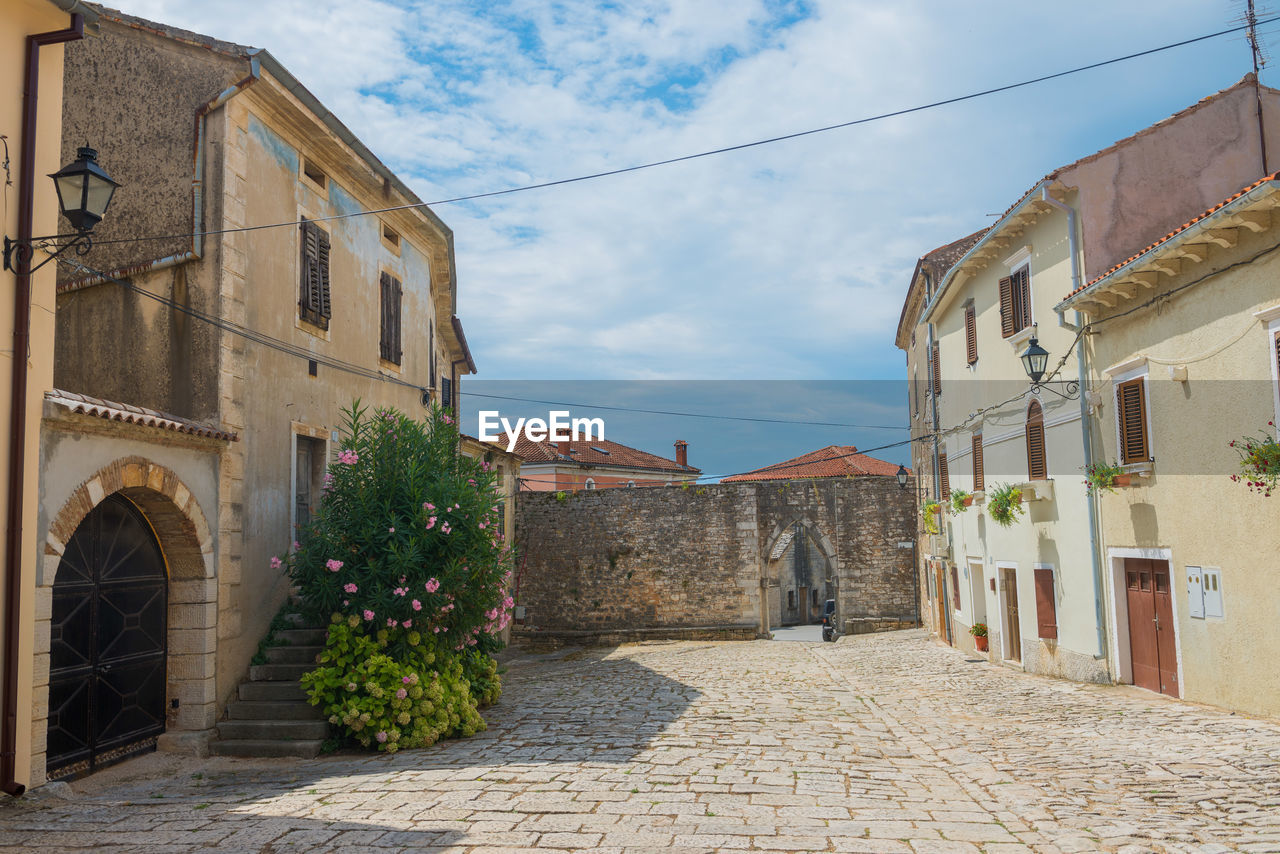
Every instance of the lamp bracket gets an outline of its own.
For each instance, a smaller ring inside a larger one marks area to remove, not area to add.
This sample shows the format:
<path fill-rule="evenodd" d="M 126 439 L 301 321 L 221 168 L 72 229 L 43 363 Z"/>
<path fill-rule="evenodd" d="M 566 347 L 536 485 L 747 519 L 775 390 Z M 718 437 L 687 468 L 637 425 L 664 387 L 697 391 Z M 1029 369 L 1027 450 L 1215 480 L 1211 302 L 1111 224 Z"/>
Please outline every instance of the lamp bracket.
<path fill-rule="evenodd" d="M 1068 400 L 1075 400 L 1079 398 L 1080 392 L 1080 383 L 1076 380 L 1068 381 L 1045 381 L 1032 384 L 1031 390 L 1032 394 L 1039 395 L 1042 388 L 1061 398 Z M 1065 393 L 1059 391 L 1053 388 L 1052 385 L 1060 385 L 1065 387 Z"/>
<path fill-rule="evenodd" d="M 59 235 L 33 238 L 29 241 L 18 241 L 5 236 L 4 241 L 4 251 L 3 266 L 5 270 L 19 272 L 19 267 L 26 267 L 25 271 L 28 275 L 35 272 L 68 250 L 75 248 L 76 254 L 82 256 L 88 253 L 92 247 L 92 236 L 88 231 L 71 235 Z M 28 267 L 35 248 L 47 253 L 48 257 L 33 267 Z"/>

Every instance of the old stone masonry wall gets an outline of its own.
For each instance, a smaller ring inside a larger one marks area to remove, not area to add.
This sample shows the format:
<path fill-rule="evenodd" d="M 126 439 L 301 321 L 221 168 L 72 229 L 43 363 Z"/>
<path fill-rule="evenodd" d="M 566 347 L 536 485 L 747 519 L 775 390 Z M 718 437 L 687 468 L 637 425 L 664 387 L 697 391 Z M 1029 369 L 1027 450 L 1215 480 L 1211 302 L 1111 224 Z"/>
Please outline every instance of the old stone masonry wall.
<path fill-rule="evenodd" d="M 916 624 L 911 550 L 899 547 L 916 536 L 912 491 L 900 489 L 893 478 L 866 477 L 853 479 L 561 492 L 521 492 L 517 499 L 518 576 L 516 598 L 525 615 L 517 634 L 529 637 L 587 633 L 611 639 L 709 634 L 752 638 L 777 625 L 778 576 L 785 562 L 770 557 L 781 537 L 801 525 L 817 548 L 824 568 L 832 574 L 840 619 L 848 631 L 871 631 Z"/>

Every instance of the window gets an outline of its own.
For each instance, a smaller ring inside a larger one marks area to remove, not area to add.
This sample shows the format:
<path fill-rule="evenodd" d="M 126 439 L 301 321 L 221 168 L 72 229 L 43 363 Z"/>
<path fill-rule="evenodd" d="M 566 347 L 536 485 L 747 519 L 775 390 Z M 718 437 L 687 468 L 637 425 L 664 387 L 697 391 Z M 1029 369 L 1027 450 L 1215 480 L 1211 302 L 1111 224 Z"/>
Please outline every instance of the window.
<path fill-rule="evenodd" d="M 971 365 L 975 364 L 978 359 L 976 328 L 976 315 L 974 305 L 971 303 L 965 307 L 965 322 L 967 357 L 967 363 Z"/>
<path fill-rule="evenodd" d="M 938 466 L 940 482 L 941 496 L 943 500 L 949 499 L 950 497 L 948 462 L 946 453 L 940 453 L 938 459 Z"/>
<path fill-rule="evenodd" d="M 811 588 L 811 606 L 815 608 L 817 607 L 819 603 L 818 599 L 819 595 L 817 588 Z"/>
<path fill-rule="evenodd" d="M 585 483 L 585 488 L 588 490 L 595 490 L 596 486 L 594 479 L 588 478 Z"/>
<path fill-rule="evenodd" d="M 452 408 L 453 404 L 452 383 L 451 378 L 440 377 L 440 405 L 444 408 Z"/>
<path fill-rule="evenodd" d="M 626 485 L 627 488 L 634 488 L 636 484 L 634 480 L 629 480 Z"/>
<path fill-rule="evenodd" d="M 429 369 L 429 387 L 436 388 L 436 351 L 434 345 L 434 322 L 429 320 L 428 339 Z"/>
<path fill-rule="evenodd" d="M 1150 446 L 1147 427 L 1145 391 L 1145 377 L 1138 377 L 1120 383 L 1116 385 L 1117 417 L 1119 432 L 1119 454 L 1121 464 L 1151 461 Z"/>
<path fill-rule="evenodd" d="M 399 255 L 401 240 L 399 233 L 385 223 L 381 223 L 381 234 L 382 240 L 386 247 Z"/>
<path fill-rule="evenodd" d="M 931 364 L 932 390 L 935 397 L 940 396 L 942 388 L 941 383 L 940 358 L 940 346 L 938 341 L 932 343 L 930 352 L 931 356 L 930 360 Z"/>
<path fill-rule="evenodd" d="M 971 441 L 973 468 L 973 491 L 985 491 L 984 465 L 982 439 L 981 433 L 972 435 Z"/>
<path fill-rule="evenodd" d="M 953 609 L 957 611 L 961 610 L 960 605 L 960 583 L 958 569 L 956 565 L 952 564 L 950 568 L 950 574 L 952 586 L 952 595 L 953 599 L 952 604 Z"/>
<path fill-rule="evenodd" d="M 1009 276 L 1000 280 L 999 289 L 1002 332 L 1003 337 L 1010 337 L 1031 325 L 1031 309 L 1029 287 L 1029 266 L 1023 266 Z"/>
<path fill-rule="evenodd" d="M 380 331 L 380 358 L 400 366 L 402 357 L 401 344 L 401 321 L 402 289 L 401 282 L 389 273 L 382 272 L 380 278 L 380 300 L 381 308 Z"/>
<path fill-rule="evenodd" d="M 1042 480 L 1047 478 L 1047 468 L 1045 454 L 1045 438 L 1043 414 L 1038 401 L 1032 401 L 1028 409 L 1025 432 L 1028 468 L 1028 476 L 1030 480 Z"/>
<path fill-rule="evenodd" d="M 330 240 L 328 232 L 314 222 L 303 218 L 301 225 L 301 266 L 299 308 L 299 318 L 324 330 L 328 329 L 331 316 L 330 281 Z"/>
<path fill-rule="evenodd" d="M 321 191 L 327 191 L 327 176 L 324 171 L 309 159 L 303 158 L 301 167 L 303 175 Z"/>
<path fill-rule="evenodd" d="M 1037 612 L 1038 636 L 1043 639 L 1058 639 L 1058 629 L 1056 619 L 1056 601 L 1054 587 L 1054 573 L 1052 567 L 1037 567 L 1034 571 L 1035 595 Z"/>

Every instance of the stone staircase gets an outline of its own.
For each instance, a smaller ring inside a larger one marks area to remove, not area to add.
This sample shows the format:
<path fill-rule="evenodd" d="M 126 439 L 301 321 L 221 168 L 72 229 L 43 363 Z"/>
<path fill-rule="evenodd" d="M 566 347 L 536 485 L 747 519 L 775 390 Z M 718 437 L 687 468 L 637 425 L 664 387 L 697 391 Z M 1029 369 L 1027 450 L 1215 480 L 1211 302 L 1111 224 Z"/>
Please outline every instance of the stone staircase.
<path fill-rule="evenodd" d="M 226 719 L 217 724 L 218 739 L 209 743 L 212 755 L 248 757 L 316 757 L 329 733 L 329 725 L 320 710 L 310 705 L 299 682 L 302 675 L 315 667 L 315 657 L 322 651 L 326 629 L 304 626 L 298 615 L 289 615 L 293 628 L 276 631 L 272 645 L 265 649 L 267 663 L 250 666 L 249 680 L 239 686 L 237 699 L 228 704 Z"/>

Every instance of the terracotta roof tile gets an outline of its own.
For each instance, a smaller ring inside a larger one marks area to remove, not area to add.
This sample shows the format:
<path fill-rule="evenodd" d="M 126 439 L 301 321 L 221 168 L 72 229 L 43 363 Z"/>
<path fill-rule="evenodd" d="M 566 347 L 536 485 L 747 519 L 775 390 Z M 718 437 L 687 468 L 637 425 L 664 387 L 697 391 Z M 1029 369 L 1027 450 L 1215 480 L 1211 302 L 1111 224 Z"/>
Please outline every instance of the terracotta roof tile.
<path fill-rule="evenodd" d="M 1189 228 L 1214 214 L 1226 206 L 1267 182 L 1280 180 L 1280 171 L 1258 180 L 1211 207 L 1201 214 L 1182 224 L 1158 240 L 1126 259 L 1118 263 L 1097 277 L 1068 294 L 1064 299 L 1068 299 L 1085 290 L 1182 233 Z"/>
<path fill-rule="evenodd" d="M 109 401 L 90 396 L 57 389 L 45 393 L 45 399 L 74 412 L 110 420 L 163 429 L 186 434 L 229 441 L 238 441 L 238 434 L 221 430 L 184 418 L 137 406 Z"/>
<path fill-rule="evenodd" d="M 691 466 L 682 466 L 674 461 L 610 440 L 576 441 L 570 443 L 570 456 L 561 454 L 554 443 L 548 441 L 534 442 L 520 434 L 515 445 L 515 453 L 523 459 L 526 464 L 555 463 L 597 467 L 601 466 L 699 474 L 702 470 Z"/>
<path fill-rule="evenodd" d="M 723 478 L 721 483 L 820 478 L 867 476 L 894 476 L 898 470 L 898 465 L 858 453 L 855 446 L 832 445 L 782 462 L 746 473 Z"/>

